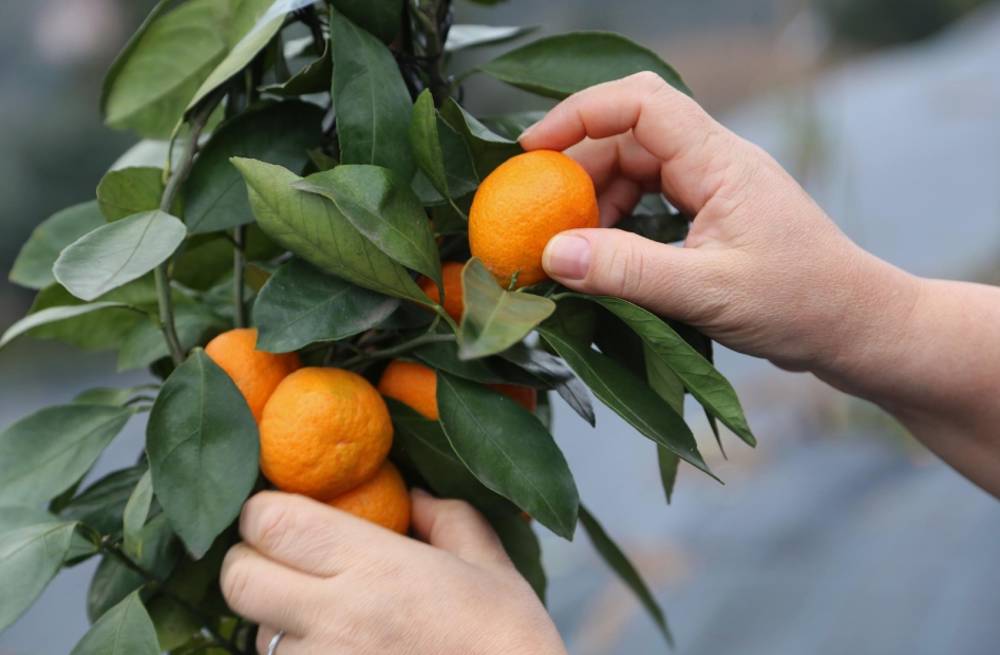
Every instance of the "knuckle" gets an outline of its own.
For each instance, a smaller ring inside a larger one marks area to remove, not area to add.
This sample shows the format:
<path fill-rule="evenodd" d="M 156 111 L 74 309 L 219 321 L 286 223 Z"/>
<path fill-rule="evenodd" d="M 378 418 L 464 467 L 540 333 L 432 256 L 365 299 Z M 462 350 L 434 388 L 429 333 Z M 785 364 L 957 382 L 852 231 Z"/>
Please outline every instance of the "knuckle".
<path fill-rule="evenodd" d="M 257 652 L 261 655 L 265 655 L 269 647 L 271 639 L 273 638 L 273 633 L 269 630 L 263 628 L 259 628 L 255 642 Z"/>
<path fill-rule="evenodd" d="M 597 272 L 599 277 L 598 284 L 603 292 L 619 296 L 625 296 L 631 290 L 642 284 L 644 272 L 644 257 L 631 235 L 620 233 L 620 237 L 611 243 L 603 262 L 598 268 Z"/>
<path fill-rule="evenodd" d="M 294 514 L 285 503 L 276 502 L 267 499 L 257 502 L 250 515 L 249 523 L 250 539 L 264 550 L 273 552 L 281 547 L 289 534 L 294 520 Z"/>
<path fill-rule="evenodd" d="M 656 92 L 667 84 L 661 76 L 654 72 L 649 70 L 644 70 L 631 75 L 626 79 L 634 82 L 642 88 L 651 92 Z"/>
<path fill-rule="evenodd" d="M 249 590 L 252 577 L 252 568 L 248 559 L 240 547 L 236 546 L 230 550 L 225 559 L 220 581 L 220 587 L 224 597 L 231 608 L 237 611 L 246 608 L 250 597 Z"/>

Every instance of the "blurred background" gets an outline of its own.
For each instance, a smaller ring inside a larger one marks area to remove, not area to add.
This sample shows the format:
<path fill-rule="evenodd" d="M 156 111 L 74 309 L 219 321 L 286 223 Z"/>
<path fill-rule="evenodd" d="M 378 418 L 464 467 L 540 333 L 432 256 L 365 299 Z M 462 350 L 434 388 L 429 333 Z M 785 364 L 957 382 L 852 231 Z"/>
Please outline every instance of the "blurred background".
<path fill-rule="evenodd" d="M 674 630 L 680 654 L 996 654 L 1000 637 L 999 503 L 936 461 L 875 408 L 832 391 L 808 375 L 784 373 L 760 361 L 722 351 L 717 364 L 733 380 L 761 443 L 754 451 L 729 438 L 728 460 L 723 462 L 705 426 L 698 424 L 704 448 L 725 487 L 682 468 L 672 507 L 661 498 L 653 448 L 609 411 L 599 411 L 596 431 L 557 403 L 557 437 L 576 473 L 582 496 L 653 583 Z M 655 50 L 680 70 L 699 99 L 728 126 L 769 150 L 802 182 L 852 238 L 881 257 L 919 274 L 995 282 L 1000 280 L 1000 3 L 987 0 L 623 0 L 613 3 L 591 0 L 509 1 L 490 8 L 456 0 L 457 22 L 541 25 L 541 33 L 593 28 L 619 31 Z M 102 74 L 118 49 L 153 3 L 147 0 L 39 0 L 31 3 L 5 2 L 0 10 L 0 168 L 0 269 L 7 271 L 31 229 L 55 210 L 92 197 L 96 182 L 132 138 L 103 128 L 97 111 Z M 661 653 L 666 651 L 651 622 L 592 552 L 584 534 L 571 544 L 542 535 L 550 578 L 550 607 L 574 655 Z M 142 374 L 116 375 L 113 356 L 78 352 L 54 343 L 22 340 L 0 353 L 0 426 L 43 406 L 68 400 L 80 389 L 101 384 L 121 386 L 143 380 Z M 84 602 L 91 563 L 62 574 L 34 608 L 0 638 L 0 655 L 44 655 L 68 652 L 86 628 Z M 470 107 L 478 112 L 547 107 L 546 102 L 475 77 L 466 85 Z M 138 421 L 108 451 L 95 474 L 132 463 L 143 439 Z M 19 318 L 32 296 L 4 279 L 0 281 L 0 330 Z"/>

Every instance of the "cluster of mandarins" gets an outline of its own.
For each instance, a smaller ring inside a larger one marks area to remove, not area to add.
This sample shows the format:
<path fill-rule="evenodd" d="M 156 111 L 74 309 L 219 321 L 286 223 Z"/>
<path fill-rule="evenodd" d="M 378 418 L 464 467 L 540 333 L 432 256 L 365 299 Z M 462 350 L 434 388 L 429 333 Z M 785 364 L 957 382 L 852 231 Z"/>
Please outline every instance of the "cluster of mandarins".
<path fill-rule="evenodd" d="M 400 533 L 409 531 L 410 497 L 400 473 L 387 458 L 392 444 L 393 426 L 383 395 L 402 402 L 429 420 L 438 420 L 436 371 L 414 361 L 394 360 L 384 369 L 377 390 L 363 377 L 349 370 L 327 367 L 302 367 L 296 353 L 278 354 L 256 350 L 257 331 L 251 327 L 221 333 L 206 346 L 205 353 L 230 376 L 246 400 L 259 426 L 261 471 L 279 490 L 305 495 Z M 473 200 L 469 220 L 470 249 L 506 288 L 516 273 L 516 286 L 531 285 L 546 278 L 540 261 L 547 241 L 564 229 L 598 226 L 598 210 L 593 184 L 586 172 L 569 157 L 553 151 L 536 151 L 511 158 L 483 180 Z M 443 263 L 444 309 L 458 322 L 463 314 L 462 262 Z M 491 385 L 532 411 L 536 409 L 536 390 L 512 385 Z M 435 302 L 442 302 L 442 293 L 431 280 L 421 280 L 421 288 Z"/>

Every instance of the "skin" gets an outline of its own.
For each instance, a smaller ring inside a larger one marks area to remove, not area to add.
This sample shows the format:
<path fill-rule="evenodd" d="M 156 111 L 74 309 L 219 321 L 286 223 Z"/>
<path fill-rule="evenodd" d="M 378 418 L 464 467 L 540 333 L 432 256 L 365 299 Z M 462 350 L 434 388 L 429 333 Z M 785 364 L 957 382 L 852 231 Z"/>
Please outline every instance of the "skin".
<path fill-rule="evenodd" d="M 598 192 L 603 228 L 567 231 L 553 238 L 543 255 L 548 275 L 578 291 L 624 297 L 662 315 L 686 321 L 727 346 L 791 370 L 809 372 L 846 392 L 880 404 L 941 458 L 989 493 L 1000 496 L 1000 407 L 1000 289 L 975 284 L 917 278 L 873 256 L 852 243 L 772 157 L 715 122 L 697 104 L 652 74 L 642 73 L 582 91 L 565 100 L 520 138 L 524 148 L 565 150 L 589 171 Z M 398 536 L 321 504 L 287 494 L 263 493 L 248 501 L 240 524 L 244 541 L 229 553 L 222 572 L 223 591 L 235 611 L 263 625 L 257 647 L 263 651 L 277 628 L 289 631 L 278 655 L 397 653 L 407 655 L 463 653 L 560 655 L 566 651 L 544 609 L 510 563 L 485 520 L 464 502 L 438 500 L 414 491 L 414 540 Z M 609 227 L 632 210 L 642 193 L 658 191 L 695 218 L 684 248 L 656 243 Z"/>

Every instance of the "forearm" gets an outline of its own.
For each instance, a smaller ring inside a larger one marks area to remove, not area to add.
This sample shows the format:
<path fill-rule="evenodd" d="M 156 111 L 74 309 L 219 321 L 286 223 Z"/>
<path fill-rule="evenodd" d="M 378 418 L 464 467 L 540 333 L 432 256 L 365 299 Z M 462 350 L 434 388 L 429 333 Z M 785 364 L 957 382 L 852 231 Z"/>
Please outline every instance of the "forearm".
<path fill-rule="evenodd" d="M 827 369 L 816 374 L 845 391 L 877 403 L 900 420 L 922 443 L 989 493 L 1000 496 L 1000 288 L 961 282 L 918 279 L 890 267 L 881 271 L 871 283 L 887 282 L 882 290 L 875 292 L 867 330 L 858 332 L 857 343 Z"/>

